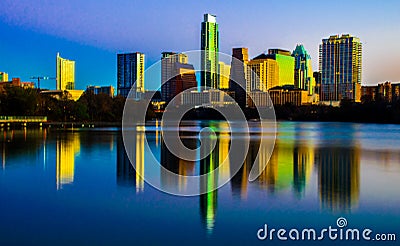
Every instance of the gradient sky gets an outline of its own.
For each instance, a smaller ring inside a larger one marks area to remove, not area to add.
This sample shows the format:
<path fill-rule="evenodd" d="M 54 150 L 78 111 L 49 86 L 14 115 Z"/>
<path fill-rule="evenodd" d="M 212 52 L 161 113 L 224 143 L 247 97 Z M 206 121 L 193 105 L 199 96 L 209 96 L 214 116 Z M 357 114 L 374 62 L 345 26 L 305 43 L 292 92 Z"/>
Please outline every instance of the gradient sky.
<path fill-rule="evenodd" d="M 120 52 L 130 52 L 139 51 L 146 54 L 146 67 L 159 60 L 162 51 L 183 51 L 200 49 L 200 25 L 204 13 L 216 14 L 220 32 L 220 51 L 231 55 L 231 47 L 248 47 L 251 58 L 271 48 L 281 48 L 293 50 L 298 43 L 302 43 L 312 56 L 314 70 L 318 70 L 318 46 L 322 39 L 333 34 L 349 33 L 360 38 L 363 43 L 363 84 L 374 84 L 387 80 L 395 82 L 400 81 L 400 31 L 400 1 L 396 0 L 374 1 L 350 0 L 344 1 L 275 1 L 257 0 L 247 1 L 209 0 L 195 1 L 161 0 L 157 1 L 117 0 L 112 1 L 92 0 L 79 1 L 75 0 L 0 0 L 0 71 L 8 72 L 10 77 L 21 77 L 25 82 L 33 75 L 55 76 L 56 53 L 60 52 L 62 57 L 76 60 L 76 89 L 85 89 L 87 84 L 116 86 L 116 54 Z M 160 81 L 146 81 L 146 89 L 153 89 L 159 85 Z M 42 82 L 41 87 L 55 88 L 55 81 Z"/>

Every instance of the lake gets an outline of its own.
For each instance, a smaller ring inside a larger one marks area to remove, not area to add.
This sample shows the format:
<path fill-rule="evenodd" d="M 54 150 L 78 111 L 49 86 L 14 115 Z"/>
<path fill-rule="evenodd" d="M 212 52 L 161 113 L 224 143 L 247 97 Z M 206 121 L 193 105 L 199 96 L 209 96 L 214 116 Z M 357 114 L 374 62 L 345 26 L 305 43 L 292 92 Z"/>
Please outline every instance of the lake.
<path fill-rule="evenodd" d="M 282 242 L 277 239 L 261 241 L 257 238 L 257 231 L 266 224 L 273 228 L 312 228 L 319 229 L 336 226 L 338 217 L 344 217 L 347 221 L 347 228 L 369 228 L 376 233 L 395 233 L 400 237 L 400 125 L 294 122 L 278 122 L 275 146 L 267 166 L 260 176 L 253 182 L 248 181 L 249 173 L 255 161 L 255 153 L 261 151 L 259 130 L 256 125 L 250 124 L 249 152 L 243 165 L 236 174 L 226 165 L 218 170 L 218 177 L 234 176 L 230 181 L 218 189 L 198 196 L 182 197 L 161 192 L 144 181 L 149 155 L 154 155 L 167 170 L 182 175 L 193 175 L 205 173 L 229 151 L 230 135 L 224 131 L 226 123 L 219 121 L 194 121 L 186 123 L 188 130 L 183 139 L 185 145 L 193 149 L 199 144 L 198 131 L 205 126 L 212 126 L 218 132 L 216 148 L 207 162 L 182 160 L 173 155 L 164 144 L 158 124 L 150 123 L 136 132 L 133 143 L 134 169 L 125 150 L 120 130 L 116 128 L 81 128 L 62 130 L 51 128 L 36 129 L 24 128 L 16 130 L 2 128 L 0 186 L 0 245 L 215 245 L 309 244 L 307 241 Z M 183 190 L 189 188 L 185 180 L 170 180 L 160 168 L 155 174 L 160 186 Z M 142 147 L 147 140 L 151 154 Z M 324 244 L 338 244 L 325 239 Z M 390 245 L 396 242 L 381 242 L 382 245 Z M 358 242 L 340 241 L 345 244 L 353 244 Z"/>

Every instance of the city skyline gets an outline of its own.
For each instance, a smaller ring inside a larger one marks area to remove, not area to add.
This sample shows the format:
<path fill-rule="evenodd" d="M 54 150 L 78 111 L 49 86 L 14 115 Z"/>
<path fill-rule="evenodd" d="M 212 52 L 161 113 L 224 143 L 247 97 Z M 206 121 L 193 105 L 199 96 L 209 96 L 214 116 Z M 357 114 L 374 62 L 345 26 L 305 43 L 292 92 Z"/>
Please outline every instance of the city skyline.
<path fill-rule="evenodd" d="M 138 28 L 143 31 L 140 35 L 121 35 L 121 28 L 113 27 L 101 20 L 96 27 L 89 30 L 94 24 L 94 19 L 99 21 L 101 10 L 99 6 L 109 6 L 103 2 L 96 6 L 89 2 L 82 4 L 88 12 L 84 15 L 79 11 L 75 20 L 67 23 L 65 14 L 72 10 L 73 2 L 68 4 L 61 2 L 54 6 L 47 3 L 33 3 L 25 1 L 3 1 L 0 6 L 4 10 L 0 15 L 0 26 L 6 35 L 0 42 L 0 50 L 5 58 L 0 60 L 0 71 L 6 72 L 12 77 L 21 77 L 25 82 L 31 75 L 55 76 L 54 66 L 51 62 L 57 51 L 76 61 L 76 89 L 84 89 L 87 84 L 112 85 L 116 87 L 115 53 L 140 51 L 146 54 L 146 67 L 158 61 L 161 52 L 171 50 L 181 51 L 200 49 L 200 40 L 201 18 L 204 13 L 214 13 L 218 18 L 220 32 L 220 51 L 230 55 L 232 47 L 248 47 L 250 59 L 270 48 L 281 48 L 291 50 L 298 44 L 304 44 L 312 59 L 312 68 L 318 68 L 318 47 L 322 38 L 327 38 L 331 35 L 349 33 L 360 38 L 364 44 L 362 85 L 371 85 L 388 80 L 393 82 L 400 81 L 400 74 L 394 66 L 400 62 L 400 49 L 396 43 L 396 24 L 400 18 L 394 11 L 397 2 L 389 2 L 376 6 L 370 2 L 365 2 L 354 11 L 345 8 L 337 19 L 331 18 L 335 13 L 334 9 L 324 15 L 317 12 L 324 4 L 307 2 L 297 7 L 308 10 L 310 6 L 316 7 L 309 11 L 311 17 L 302 18 L 304 26 L 310 25 L 306 31 L 304 27 L 290 27 L 290 22 L 296 15 L 287 14 L 288 20 L 284 22 L 266 20 L 261 11 L 243 4 L 231 3 L 228 7 L 233 10 L 242 7 L 245 13 L 255 14 L 238 18 L 228 11 L 224 11 L 221 3 L 210 4 L 198 3 L 187 6 L 188 12 L 176 17 L 166 16 L 162 21 L 150 20 L 144 15 L 143 27 L 129 27 L 129 29 Z M 61 21 L 56 23 L 52 21 L 51 14 L 36 15 L 38 8 L 46 13 L 53 9 L 58 9 L 66 6 L 65 12 L 61 16 Z M 280 10 L 289 4 L 281 3 L 264 4 L 266 10 Z M 173 2 L 167 6 L 162 2 L 147 15 L 155 15 L 164 8 L 172 8 Z M 136 7 L 144 7 L 144 3 L 126 3 L 126 11 Z M 158 81 L 153 81 L 145 89 L 155 89 Z M 326 16 L 323 25 L 318 25 L 317 19 Z M 378 61 L 377 55 L 385 59 L 385 64 Z M 108 38 L 104 32 L 116 33 Z M 52 82 L 48 82 L 45 87 L 55 86 Z M 113 17 L 110 22 L 114 24 L 118 17 Z M 175 21 L 175 26 L 165 27 Z M 121 9 L 115 5 L 112 10 Z M 289 3 L 294 7 L 299 3 Z M 377 18 L 369 18 L 372 13 Z M 126 23 L 121 22 L 121 26 L 126 27 Z M 80 26 L 79 30 L 70 26 Z M 126 18 L 125 14 L 120 18 Z M 278 15 L 273 13 L 272 17 Z"/>

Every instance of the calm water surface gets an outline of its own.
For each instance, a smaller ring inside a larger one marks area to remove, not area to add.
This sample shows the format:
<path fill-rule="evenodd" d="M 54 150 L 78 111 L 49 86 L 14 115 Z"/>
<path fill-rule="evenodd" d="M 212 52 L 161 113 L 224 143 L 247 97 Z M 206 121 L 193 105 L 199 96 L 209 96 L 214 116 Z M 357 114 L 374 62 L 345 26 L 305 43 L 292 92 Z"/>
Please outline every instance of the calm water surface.
<path fill-rule="evenodd" d="M 337 123 L 310 123 L 282 122 L 278 125 L 278 133 L 274 151 L 266 169 L 256 181 L 248 183 L 247 178 L 259 146 L 260 137 L 255 124 L 252 129 L 249 153 L 243 166 L 231 181 L 216 191 L 196 197 L 179 197 L 161 192 L 145 183 L 140 175 L 145 173 L 148 154 L 142 147 L 147 137 L 152 152 L 166 168 L 176 173 L 188 175 L 204 172 L 204 163 L 183 161 L 172 155 L 164 145 L 157 127 L 151 124 L 135 135 L 136 172 L 131 165 L 125 151 L 120 132 L 116 129 L 76 129 L 65 131 L 51 129 L 2 129 L 0 185 L 0 245 L 199 245 L 212 244 L 251 245 L 280 244 L 280 241 L 258 241 L 256 236 L 257 230 L 265 225 L 275 228 L 324 228 L 335 225 L 338 217 L 345 217 L 350 228 L 371 228 L 374 232 L 395 233 L 400 237 L 400 125 L 386 125 Z M 189 133 L 183 141 L 188 146 L 198 146 L 197 131 L 203 126 L 212 125 L 218 132 L 218 144 L 213 158 L 216 162 L 226 154 L 229 148 L 229 133 L 225 132 L 226 122 L 189 122 L 187 128 Z M 173 185 L 185 190 L 185 181 L 177 182 L 166 179 L 160 170 L 160 183 L 164 186 Z M 219 176 L 230 175 L 231 171 L 228 166 L 219 171 Z M 392 245 L 386 242 L 380 245 Z"/>

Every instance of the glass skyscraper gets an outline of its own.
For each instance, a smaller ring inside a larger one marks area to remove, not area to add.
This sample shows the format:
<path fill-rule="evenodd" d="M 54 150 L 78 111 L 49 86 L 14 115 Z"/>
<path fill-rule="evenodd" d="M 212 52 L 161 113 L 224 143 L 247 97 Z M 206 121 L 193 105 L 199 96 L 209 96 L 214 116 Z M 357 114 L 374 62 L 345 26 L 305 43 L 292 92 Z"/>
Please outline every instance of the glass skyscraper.
<path fill-rule="evenodd" d="M 313 73 L 311 61 L 311 57 L 305 49 L 303 45 L 297 45 L 295 49 L 292 54 L 292 55 L 295 59 L 294 82 L 295 87 L 308 91 L 308 94 L 311 95 L 314 93 L 315 83 L 315 81 L 313 77 Z"/>
<path fill-rule="evenodd" d="M 134 52 L 136 53 L 117 54 L 117 94 L 126 97 L 128 97 L 129 92 L 133 86 L 134 93 L 135 93 L 134 97 L 137 99 L 138 93 L 144 93 L 144 68 L 145 70 L 144 60 L 145 54 L 138 52 Z"/>
<path fill-rule="evenodd" d="M 347 34 L 339 37 L 339 35 L 334 35 L 322 40 L 319 51 L 320 57 L 319 63 L 321 75 L 321 86 L 320 97 L 321 101 L 339 101 L 345 99 L 360 102 L 361 94 L 361 83 L 362 61 L 362 45 L 359 38 Z"/>
<path fill-rule="evenodd" d="M 204 16 L 204 20 L 201 25 L 201 52 L 202 50 L 201 59 L 201 86 L 215 89 L 219 89 L 219 72 L 218 74 L 219 59 L 218 55 L 219 49 L 219 36 L 218 25 L 216 21 L 216 15 L 206 14 Z"/>

